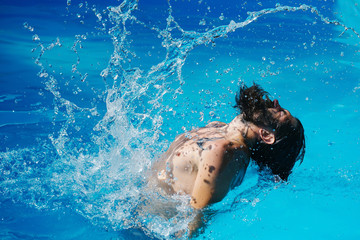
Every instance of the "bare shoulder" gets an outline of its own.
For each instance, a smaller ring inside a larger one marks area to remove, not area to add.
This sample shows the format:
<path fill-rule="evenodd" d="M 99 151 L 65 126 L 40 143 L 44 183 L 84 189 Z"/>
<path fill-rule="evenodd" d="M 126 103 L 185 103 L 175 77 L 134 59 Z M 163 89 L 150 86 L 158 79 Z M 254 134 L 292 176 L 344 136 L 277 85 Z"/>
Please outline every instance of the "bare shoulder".
<path fill-rule="evenodd" d="M 232 152 L 236 148 L 235 144 L 228 140 L 224 138 L 222 138 L 215 140 L 206 142 L 202 147 L 203 151 L 201 155 L 203 160 L 208 161 L 206 160 L 215 161 L 213 160 L 219 161 L 223 161 L 225 156 Z"/>
<path fill-rule="evenodd" d="M 217 128 L 227 126 L 227 124 L 223 122 L 217 121 L 213 121 L 206 125 L 206 127 L 210 127 Z"/>
<path fill-rule="evenodd" d="M 221 138 L 221 139 L 216 140 L 211 143 L 212 147 L 211 149 L 215 151 L 225 151 L 236 150 L 244 147 L 244 143 L 241 141 L 232 141 L 225 138 Z"/>

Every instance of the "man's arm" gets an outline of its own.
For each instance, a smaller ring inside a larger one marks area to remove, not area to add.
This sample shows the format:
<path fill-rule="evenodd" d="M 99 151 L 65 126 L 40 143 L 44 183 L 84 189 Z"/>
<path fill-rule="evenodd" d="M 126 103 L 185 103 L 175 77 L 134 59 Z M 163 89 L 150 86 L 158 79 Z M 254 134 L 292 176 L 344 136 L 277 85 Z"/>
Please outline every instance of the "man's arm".
<path fill-rule="evenodd" d="M 196 178 L 191 196 L 191 202 L 190 202 L 193 207 L 198 209 L 207 206 L 210 202 L 212 198 L 216 188 L 216 181 L 220 171 L 223 162 L 223 158 L 225 153 L 225 149 L 224 144 L 214 144 L 213 148 L 207 151 L 203 151 L 200 162 L 199 167 L 198 173 Z"/>

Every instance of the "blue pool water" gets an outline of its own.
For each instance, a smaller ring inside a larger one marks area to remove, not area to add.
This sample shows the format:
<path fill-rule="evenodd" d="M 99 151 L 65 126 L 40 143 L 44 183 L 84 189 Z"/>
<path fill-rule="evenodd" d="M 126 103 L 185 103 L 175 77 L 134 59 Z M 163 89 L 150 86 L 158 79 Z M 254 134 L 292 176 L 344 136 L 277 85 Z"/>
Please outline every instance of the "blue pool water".
<path fill-rule="evenodd" d="M 144 173 L 169 145 L 176 135 L 215 120 L 228 122 L 237 115 L 233 107 L 235 94 L 241 84 L 259 83 L 302 121 L 306 132 L 306 154 L 303 163 L 296 166 L 287 183 L 275 183 L 268 175 L 259 175 L 255 165 L 250 165 L 242 185 L 230 192 L 224 200 L 207 208 L 204 212 L 204 225 L 194 239 L 359 239 L 358 216 L 360 212 L 360 126 L 359 100 L 360 86 L 360 2 L 356 0 L 275 0 L 233 1 L 195 0 L 127 0 L 123 1 L 41 0 L 34 1 L 2 0 L 0 4 L 0 85 L 0 239 L 164 239 L 187 238 L 187 226 L 198 215 L 189 205 L 187 196 L 160 197 L 147 190 Z M 152 209 L 156 204 L 163 208 L 170 204 L 176 206 L 176 212 L 168 219 Z"/>

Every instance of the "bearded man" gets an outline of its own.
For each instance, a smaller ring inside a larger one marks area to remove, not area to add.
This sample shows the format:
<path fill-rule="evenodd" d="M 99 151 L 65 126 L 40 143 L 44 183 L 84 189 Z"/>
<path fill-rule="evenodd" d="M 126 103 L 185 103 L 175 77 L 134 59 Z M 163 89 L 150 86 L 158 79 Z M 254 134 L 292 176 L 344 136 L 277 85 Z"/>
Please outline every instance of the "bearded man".
<path fill-rule="evenodd" d="M 250 160 L 253 159 L 262 169 L 267 167 L 276 175 L 286 181 L 296 161 L 303 160 L 305 149 L 304 130 L 300 121 L 291 115 L 289 111 L 282 108 L 276 99 L 271 101 L 267 92 L 255 84 L 249 88 L 245 86 L 241 87 L 236 97 L 236 107 L 241 112 L 228 124 L 221 122 L 212 122 L 205 127 L 201 128 L 179 135 L 161 158 L 153 167 L 154 178 L 157 185 L 169 193 L 187 194 L 191 196 L 191 205 L 195 208 L 202 208 L 208 205 L 222 200 L 229 190 L 241 184 Z"/>

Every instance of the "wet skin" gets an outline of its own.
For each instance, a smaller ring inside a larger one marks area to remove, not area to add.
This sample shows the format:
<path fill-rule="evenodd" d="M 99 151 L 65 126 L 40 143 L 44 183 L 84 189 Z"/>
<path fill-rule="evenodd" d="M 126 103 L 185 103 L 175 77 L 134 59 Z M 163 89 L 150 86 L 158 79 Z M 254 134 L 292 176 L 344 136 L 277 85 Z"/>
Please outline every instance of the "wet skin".
<path fill-rule="evenodd" d="M 202 128 L 194 130 L 190 132 L 179 135 L 160 159 L 153 166 L 153 179 L 155 179 L 155 184 L 170 194 L 187 194 L 191 196 L 191 205 L 195 208 L 202 208 L 209 204 L 222 200 L 230 189 L 241 184 L 243 178 L 250 160 L 250 155 L 249 148 L 256 141 L 260 140 L 272 145 L 275 141 L 275 134 L 273 130 L 265 127 L 261 128 L 243 120 L 242 115 L 238 115 L 231 123 L 227 124 L 220 122 L 213 122 Z M 289 111 L 282 108 L 277 100 L 274 100 L 271 107 L 267 109 L 277 122 L 290 121 L 296 123 L 296 119 L 291 115 Z"/>
<path fill-rule="evenodd" d="M 205 127 L 178 136 L 167 151 L 158 162 L 154 164 L 154 171 L 158 180 L 158 185 L 169 193 L 180 193 L 191 195 L 191 205 L 196 208 L 201 208 L 209 204 L 222 200 L 230 189 L 240 184 L 242 180 L 249 162 L 249 154 L 242 135 L 239 131 L 238 137 L 229 139 L 230 134 L 229 125 L 219 122 L 213 122 Z"/>

